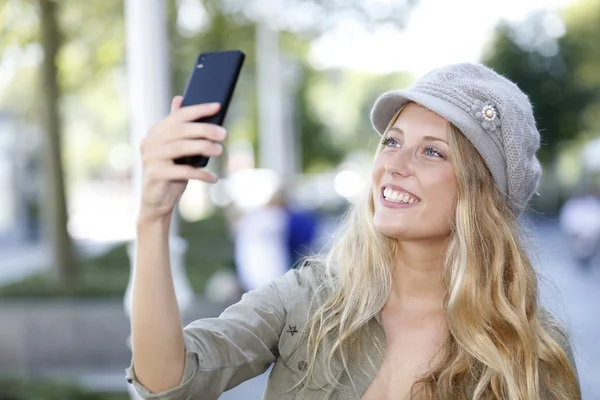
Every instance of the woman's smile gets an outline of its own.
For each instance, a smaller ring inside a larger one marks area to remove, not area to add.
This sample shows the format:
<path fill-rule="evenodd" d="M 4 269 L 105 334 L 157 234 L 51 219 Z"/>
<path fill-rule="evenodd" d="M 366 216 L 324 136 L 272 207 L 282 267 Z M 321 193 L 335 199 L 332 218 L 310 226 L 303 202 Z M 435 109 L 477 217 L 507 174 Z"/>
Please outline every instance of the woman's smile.
<path fill-rule="evenodd" d="M 399 186 L 388 184 L 382 186 L 380 193 L 381 193 L 380 200 L 384 207 L 393 208 L 400 208 L 402 209 L 417 206 L 420 202 L 422 200 L 412 193 L 405 189 Z"/>

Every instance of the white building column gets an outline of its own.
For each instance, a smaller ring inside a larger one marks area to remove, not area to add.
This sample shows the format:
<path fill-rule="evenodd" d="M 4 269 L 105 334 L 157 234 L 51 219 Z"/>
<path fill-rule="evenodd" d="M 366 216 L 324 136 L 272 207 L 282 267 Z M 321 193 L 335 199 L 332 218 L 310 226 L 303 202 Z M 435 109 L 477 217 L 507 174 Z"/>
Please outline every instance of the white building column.
<path fill-rule="evenodd" d="M 295 143 L 293 131 L 293 125 L 289 119 L 290 114 L 286 108 L 290 106 L 290 101 L 284 97 L 286 93 L 284 79 L 285 75 L 283 69 L 285 65 L 281 57 L 279 46 L 279 33 L 277 27 L 264 20 L 256 24 L 255 43 L 257 66 L 258 119 L 260 167 L 274 170 L 284 181 L 296 172 L 296 158 Z M 277 10 L 277 2 L 273 2 L 273 8 Z"/>
<path fill-rule="evenodd" d="M 125 0 L 125 9 L 127 49 L 127 79 L 128 83 L 131 141 L 135 155 L 132 174 L 135 204 L 139 204 L 141 184 L 141 162 L 139 152 L 139 144 L 150 128 L 169 113 L 171 98 L 167 18 L 167 0 Z M 170 239 L 171 249 L 171 266 L 177 300 L 182 316 L 193 302 L 193 292 L 185 272 L 184 257 L 187 243 L 177 235 L 178 231 L 177 217 L 174 217 L 171 227 Z M 131 307 L 131 280 L 135 263 L 135 243 L 129 247 L 131 277 L 125 294 L 124 303 L 125 313 L 129 318 Z M 130 393 L 133 400 L 138 398 L 130 386 Z"/>

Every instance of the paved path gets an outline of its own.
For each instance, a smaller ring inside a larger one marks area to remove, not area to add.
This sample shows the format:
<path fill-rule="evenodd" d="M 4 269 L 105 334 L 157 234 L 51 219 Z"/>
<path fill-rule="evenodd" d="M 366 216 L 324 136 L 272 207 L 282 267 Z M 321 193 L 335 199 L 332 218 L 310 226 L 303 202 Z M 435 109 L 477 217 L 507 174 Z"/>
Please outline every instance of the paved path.
<path fill-rule="evenodd" d="M 571 330 L 575 354 L 583 392 L 583 400 L 600 400 L 600 265 L 596 264 L 592 271 L 582 271 L 572 258 L 564 237 L 555 224 L 547 222 L 539 224 L 537 231 L 538 253 L 540 264 L 540 272 L 545 281 L 542 285 L 542 297 L 545 302 L 567 325 Z"/>

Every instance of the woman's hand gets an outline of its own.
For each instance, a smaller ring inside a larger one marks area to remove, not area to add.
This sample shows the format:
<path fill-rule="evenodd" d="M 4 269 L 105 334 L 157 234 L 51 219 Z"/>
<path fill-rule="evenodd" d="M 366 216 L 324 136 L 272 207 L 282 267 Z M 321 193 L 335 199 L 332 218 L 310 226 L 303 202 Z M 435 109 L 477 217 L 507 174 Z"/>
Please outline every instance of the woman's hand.
<path fill-rule="evenodd" d="M 220 143 L 224 140 L 227 134 L 225 129 L 215 124 L 190 122 L 205 117 L 212 116 L 218 112 L 220 105 L 215 103 L 185 107 L 181 107 L 183 98 L 177 95 L 172 102 L 170 115 L 159 122 L 149 130 L 148 135 L 142 140 L 140 148 L 142 163 L 142 176 L 141 199 L 139 219 L 150 220 L 169 218 L 177 202 L 184 191 L 189 179 L 195 179 L 214 184 L 217 180 L 216 175 L 203 169 L 196 168 L 188 165 L 177 165 L 172 160 L 186 156 L 202 155 L 210 157 L 221 155 L 223 149 Z"/>

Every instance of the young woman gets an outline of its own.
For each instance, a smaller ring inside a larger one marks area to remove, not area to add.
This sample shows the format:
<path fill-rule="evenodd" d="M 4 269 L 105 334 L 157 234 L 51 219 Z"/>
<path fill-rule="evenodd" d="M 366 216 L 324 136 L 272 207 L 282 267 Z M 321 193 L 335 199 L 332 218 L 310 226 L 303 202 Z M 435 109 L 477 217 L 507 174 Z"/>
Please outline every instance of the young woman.
<path fill-rule="evenodd" d="M 372 109 L 373 126 L 382 136 L 372 167 L 372 182 L 363 202 L 352 207 L 332 248 L 324 256 L 306 261 L 301 269 L 292 270 L 266 286 L 248 293 L 219 317 L 195 321 L 182 330 L 169 270 L 168 229 L 172 211 L 189 178 L 213 183 L 217 178 L 208 172 L 173 164 L 172 158 L 196 154 L 219 156 L 225 133 L 220 127 L 188 122 L 216 112 L 216 105 L 180 108 L 181 98 L 174 99 L 173 112 L 150 131 L 142 146 L 144 181 L 138 227 L 138 250 L 132 313 L 133 364 L 126 374 L 142 397 L 149 399 L 217 399 L 222 392 L 273 367 L 263 399 L 579 399 L 581 395 L 568 338 L 539 303 L 536 274 L 521 243 L 518 218 L 534 191 L 542 171 L 535 155 L 540 140 L 528 98 L 513 83 L 482 65 L 460 64 L 431 71 L 406 90 L 383 93 Z"/>

